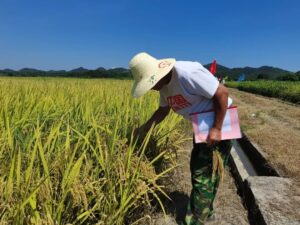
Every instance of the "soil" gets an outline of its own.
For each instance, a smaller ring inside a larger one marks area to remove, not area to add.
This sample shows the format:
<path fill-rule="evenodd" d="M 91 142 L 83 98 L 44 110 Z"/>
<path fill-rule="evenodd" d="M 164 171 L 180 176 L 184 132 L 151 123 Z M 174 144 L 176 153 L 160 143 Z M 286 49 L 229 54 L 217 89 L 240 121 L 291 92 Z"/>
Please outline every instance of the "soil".
<path fill-rule="evenodd" d="M 233 99 L 233 103 L 238 106 L 238 110 L 242 129 L 250 139 L 260 147 L 266 158 L 282 177 L 287 177 L 299 181 L 300 167 L 299 168 L 300 158 L 300 106 L 285 102 L 274 98 L 270 98 L 233 89 L 229 89 L 230 95 Z"/>
<path fill-rule="evenodd" d="M 167 214 L 165 218 L 162 214 L 158 215 L 153 219 L 152 224 L 159 225 L 173 225 L 177 224 L 184 219 L 186 208 L 191 190 L 191 185 L 189 165 L 190 155 L 192 148 L 192 139 L 190 142 L 186 143 L 178 154 L 178 162 L 180 166 L 176 168 L 174 172 L 170 178 L 168 178 L 171 182 L 168 186 L 168 193 L 174 202 L 168 202 L 166 206 Z M 247 216 L 247 212 L 243 206 L 241 197 L 237 193 L 237 189 L 229 171 L 229 168 L 226 169 L 224 180 L 220 185 L 214 204 L 215 214 L 215 220 L 206 222 L 206 224 L 211 225 L 248 225 L 249 223 Z"/>

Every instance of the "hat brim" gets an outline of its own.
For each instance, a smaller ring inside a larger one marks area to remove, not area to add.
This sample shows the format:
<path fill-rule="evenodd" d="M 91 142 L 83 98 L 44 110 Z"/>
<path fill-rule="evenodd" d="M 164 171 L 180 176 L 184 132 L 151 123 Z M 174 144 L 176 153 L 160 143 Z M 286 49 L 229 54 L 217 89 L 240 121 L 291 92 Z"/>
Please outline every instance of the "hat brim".
<path fill-rule="evenodd" d="M 140 97 L 147 93 L 152 88 L 165 76 L 169 73 L 174 66 L 176 61 L 174 58 L 170 58 L 166 59 L 162 59 L 158 60 L 156 73 L 151 76 L 134 83 L 133 85 L 132 92 L 132 96 L 136 98 Z M 159 64 L 167 62 L 169 65 L 162 68 L 159 67 Z"/>

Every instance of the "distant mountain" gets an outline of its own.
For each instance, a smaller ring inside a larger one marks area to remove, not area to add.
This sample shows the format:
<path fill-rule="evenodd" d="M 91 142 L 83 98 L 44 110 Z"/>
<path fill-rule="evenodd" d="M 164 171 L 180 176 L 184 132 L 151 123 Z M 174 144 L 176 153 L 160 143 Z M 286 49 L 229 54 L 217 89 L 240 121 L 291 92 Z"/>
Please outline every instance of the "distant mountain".
<path fill-rule="evenodd" d="M 74 69 L 68 72 L 83 72 L 88 71 L 88 69 L 81 67 Z"/>
<path fill-rule="evenodd" d="M 31 68 L 24 68 L 18 71 L 12 70 L 8 68 L 6 69 L 0 70 L 0 76 L 23 76 L 27 77 L 34 76 L 44 76 L 67 77 L 77 77 L 98 78 L 102 77 L 107 78 L 132 78 L 132 76 L 129 69 L 124 68 L 120 67 L 108 69 L 107 70 L 101 66 L 94 70 L 89 70 L 83 67 L 80 67 L 69 71 L 61 70 L 51 70 L 47 71 L 39 70 Z M 300 77 L 300 71 L 294 73 L 289 71 L 274 67 L 267 66 L 263 66 L 258 68 L 249 67 L 235 68 L 229 68 L 219 64 L 217 66 L 217 76 L 220 77 L 220 76 L 224 77 L 228 76 L 232 80 L 237 80 L 240 75 L 244 73 L 246 80 L 254 80 L 262 78 L 265 79 L 278 79 L 284 76 L 286 77 L 291 75 Z M 204 65 L 208 70 L 211 64 L 206 64 L 208 65 Z"/>
<path fill-rule="evenodd" d="M 224 74 L 229 74 L 231 73 L 231 69 L 222 65 L 218 64 L 217 65 L 217 75 L 223 75 L 224 77 Z M 208 64 L 203 66 L 206 67 L 208 69 L 210 68 L 211 64 Z"/>
<path fill-rule="evenodd" d="M 20 69 L 19 72 L 30 72 L 28 73 L 35 72 L 33 73 L 38 72 L 44 72 L 44 71 L 31 68 L 22 68 L 24 69 Z"/>
<path fill-rule="evenodd" d="M 0 71 L 0 73 L 3 73 L 9 76 L 21 76 L 19 75 L 24 76 L 45 76 L 46 72 L 45 71 L 32 68 L 23 68 L 17 71 L 8 69 Z"/>
<path fill-rule="evenodd" d="M 128 69 L 123 68 L 121 67 L 116 67 L 118 68 L 113 68 L 108 70 L 111 71 L 119 73 L 126 73 L 131 71 Z"/>
<path fill-rule="evenodd" d="M 8 72 L 16 72 L 14 70 L 10 69 L 5 69 L 1 71 Z"/>
<path fill-rule="evenodd" d="M 115 68 L 107 70 L 105 68 L 101 67 L 100 67 L 95 70 L 89 70 L 85 68 L 81 67 L 68 71 L 62 70 L 53 70 L 45 71 L 29 68 L 24 68 L 18 71 L 13 70 L 9 69 L 0 70 L 0 76 L 9 76 L 30 77 L 48 77 L 46 76 L 53 77 L 73 77 L 94 78 L 110 78 L 125 79 L 129 79 L 132 77 L 129 70 L 124 68 Z"/>
<path fill-rule="evenodd" d="M 106 69 L 103 67 L 99 67 L 95 70 L 101 71 L 105 71 Z"/>
<path fill-rule="evenodd" d="M 275 79 L 281 76 L 283 76 L 287 74 L 293 74 L 293 72 L 292 72 L 278 68 L 269 66 L 262 66 L 258 68 L 249 67 L 237 68 L 233 68 L 231 69 L 227 67 L 221 65 L 217 65 L 217 76 L 223 76 L 223 77 L 227 76 L 236 81 L 241 74 L 245 74 L 246 78 L 246 80 L 254 80 L 259 78 L 270 79 Z M 211 64 L 208 64 L 204 67 L 209 68 Z"/>
<path fill-rule="evenodd" d="M 50 70 L 46 72 L 50 73 L 64 73 L 67 71 L 65 70 Z"/>

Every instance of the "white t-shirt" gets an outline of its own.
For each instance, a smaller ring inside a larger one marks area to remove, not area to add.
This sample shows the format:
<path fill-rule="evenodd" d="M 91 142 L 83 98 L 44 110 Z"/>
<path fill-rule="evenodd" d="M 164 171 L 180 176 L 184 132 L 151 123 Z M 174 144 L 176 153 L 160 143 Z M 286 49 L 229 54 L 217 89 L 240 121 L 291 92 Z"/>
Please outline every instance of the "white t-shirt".
<path fill-rule="evenodd" d="M 169 83 L 163 87 L 160 91 L 160 106 L 164 107 L 168 105 L 177 113 L 185 117 L 186 119 L 190 119 L 190 113 L 200 112 L 213 109 L 214 108 L 213 101 L 212 97 L 213 97 L 219 85 L 219 81 L 205 68 L 201 64 L 197 62 L 183 61 L 177 61 L 173 69 L 172 77 Z M 232 105 L 232 99 L 228 97 L 228 106 Z"/>

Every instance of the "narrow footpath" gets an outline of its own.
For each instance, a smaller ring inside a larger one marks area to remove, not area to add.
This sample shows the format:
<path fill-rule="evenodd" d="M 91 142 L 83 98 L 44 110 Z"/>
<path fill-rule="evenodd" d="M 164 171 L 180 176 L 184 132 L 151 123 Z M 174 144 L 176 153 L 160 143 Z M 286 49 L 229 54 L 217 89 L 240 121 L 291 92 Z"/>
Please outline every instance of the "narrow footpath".
<path fill-rule="evenodd" d="M 192 141 L 190 141 L 184 145 L 181 151 L 179 151 L 178 158 L 178 162 L 180 165 L 175 171 L 172 175 L 171 179 L 172 183 L 171 183 L 169 192 L 170 196 L 173 200 L 173 203 L 168 204 L 167 207 L 168 216 L 166 218 L 162 215 L 157 216 L 154 220 L 152 224 L 159 225 L 175 225 L 184 218 L 186 207 L 189 197 L 191 189 L 190 173 L 189 166 L 190 155 L 192 150 Z M 247 212 L 243 206 L 241 197 L 237 193 L 237 189 L 233 179 L 230 173 L 229 168 L 227 168 L 225 174 L 224 182 L 220 184 L 220 186 L 214 204 L 215 212 L 216 217 L 214 221 L 210 221 L 205 224 L 210 225 L 248 225 L 249 223 L 247 216 L 248 216 Z"/>

